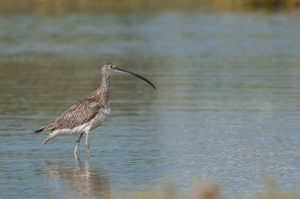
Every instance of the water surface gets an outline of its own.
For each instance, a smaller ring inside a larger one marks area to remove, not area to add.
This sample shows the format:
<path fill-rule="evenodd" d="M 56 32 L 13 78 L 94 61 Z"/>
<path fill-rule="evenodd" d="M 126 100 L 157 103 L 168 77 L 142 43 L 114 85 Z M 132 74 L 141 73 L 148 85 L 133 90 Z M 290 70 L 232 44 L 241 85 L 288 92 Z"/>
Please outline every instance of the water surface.
<path fill-rule="evenodd" d="M 147 188 L 159 188 L 166 179 L 171 179 L 178 190 L 189 191 L 200 181 L 219 181 L 225 193 L 232 198 L 248 197 L 254 192 L 261 189 L 266 176 L 274 176 L 281 189 L 300 189 L 300 55 L 300 14 L 224 14 L 189 12 L 160 12 L 156 13 L 108 14 L 72 14 L 63 16 L 9 15 L 0 17 L 0 121 L 0 198 L 65 198 L 98 197 L 107 198 L 113 192 L 125 193 Z M 100 81 L 100 66 L 109 61 L 146 77 L 157 86 L 156 92 L 142 81 L 117 73 L 112 78 L 111 113 L 103 125 L 89 134 L 91 157 L 87 160 L 83 143 L 79 150 L 79 160 L 74 160 L 73 151 L 77 136 L 59 137 L 45 145 L 41 145 L 44 134 L 35 135 L 30 133 L 57 116 L 74 103 L 96 89 Z"/>

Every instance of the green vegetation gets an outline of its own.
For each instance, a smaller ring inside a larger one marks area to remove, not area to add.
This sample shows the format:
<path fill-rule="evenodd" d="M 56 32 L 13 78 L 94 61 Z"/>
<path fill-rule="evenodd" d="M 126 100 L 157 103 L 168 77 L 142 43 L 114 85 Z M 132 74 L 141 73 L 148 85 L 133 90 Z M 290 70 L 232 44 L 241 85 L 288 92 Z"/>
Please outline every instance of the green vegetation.
<path fill-rule="evenodd" d="M 13 12 L 34 12 L 52 14 L 60 13 L 65 12 L 90 12 L 113 11 L 121 11 L 144 10 L 171 9 L 188 9 L 197 8 L 209 5 L 210 0 L 184 0 L 186 1 L 178 0 L 118 0 L 0 0 L 0 12 L 6 12 L 10 13 Z"/>
<path fill-rule="evenodd" d="M 300 0 L 183 0 L 132 0 L 58 0 L 0 0 L 0 12 L 11 13 L 33 12 L 45 14 L 54 14 L 68 12 L 86 12 L 117 11 L 146 10 L 173 9 L 197 9 L 205 7 L 209 8 L 213 8 L 217 10 L 238 10 L 255 9 L 278 10 L 284 9 L 293 10 L 300 7 Z"/>

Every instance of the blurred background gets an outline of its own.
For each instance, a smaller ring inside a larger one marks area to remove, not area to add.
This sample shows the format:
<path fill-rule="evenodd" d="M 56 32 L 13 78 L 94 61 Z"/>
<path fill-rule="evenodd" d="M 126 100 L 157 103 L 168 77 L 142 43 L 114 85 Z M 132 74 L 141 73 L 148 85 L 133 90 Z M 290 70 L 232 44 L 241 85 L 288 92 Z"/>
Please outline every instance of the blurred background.
<path fill-rule="evenodd" d="M 277 11 L 285 9 L 290 11 L 299 8 L 300 4 L 300 0 L 188 0 L 184 1 L 178 0 L 170 1 L 172 0 L 164 0 L 160 1 L 156 0 L 104 0 L 100 1 L 94 0 L 10 0 L 12 1 L 4 0 L 0 1 L 1 6 L 0 8 L 2 12 L 13 13 L 31 13 L 33 12 L 43 14 L 54 14 L 70 12 L 85 12 L 122 11 L 150 11 L 170 9 L 177 9 L 181 10 L 183 9 L 196 10 L 200 8 L 205 8 L 217 10 L 227 11 L 256 10 L 262 10 Z"/>
<path fill-rule="evenodd" d="M 198 198 L 252 198 L 266 188 L 271 193 L 267 196 L 262 193 L 262 198 L 287 197 L 279 195 L 277 191 L 300 190 L 300 23 L 299 0 L 174 0 L 101 0 L 0 0 L 0 198 L 109 198 L 143 190 L 165 190 L 165 182 L 173 188 L 166 190 L 166 198 L 173 198 L 175 193 L 196 193 Z M 85 97 L 100 85 L 100 67 L 108 61 L 121 67 L 145 76 L 157 86 L 155 91 L 142 81 L 118 73 L 112 76 L 111 113 L 102 126 L 94 130 L 89 136 L 91 154 L 88 159 L 83 144 L 79 148 L 79 160 L 74 159 L 73 152 L 77 136 L 58 137 L 46 145 L 40 145 L 46 134 L 33 135 L 33 131 L 56 117 L 74 103 Z M 271 185 L 264 189 L 265 179 L 273 178 Z M 219 186 L 202 186 L 201 182 L 213 182 Z"/>

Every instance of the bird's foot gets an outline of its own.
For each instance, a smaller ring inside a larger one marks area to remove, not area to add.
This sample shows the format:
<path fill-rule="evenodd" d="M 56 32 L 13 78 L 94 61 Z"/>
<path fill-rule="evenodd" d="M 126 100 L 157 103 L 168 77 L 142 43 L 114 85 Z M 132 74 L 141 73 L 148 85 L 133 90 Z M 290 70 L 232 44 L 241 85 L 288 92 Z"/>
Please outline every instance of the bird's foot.
<path fill-rule="evenodd" d="M 90 144 L 86 144 L 86 149 L 88 153 L 88 156 L 90 154 L 89 145 Z"/>

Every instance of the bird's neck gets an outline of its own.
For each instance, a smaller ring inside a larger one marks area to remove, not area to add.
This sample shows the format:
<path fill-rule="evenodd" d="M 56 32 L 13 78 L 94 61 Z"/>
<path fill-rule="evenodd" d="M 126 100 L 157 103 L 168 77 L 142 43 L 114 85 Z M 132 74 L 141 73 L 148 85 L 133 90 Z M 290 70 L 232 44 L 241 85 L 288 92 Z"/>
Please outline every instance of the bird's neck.
<path fill-rule="evenodd" d="M 101 84 L 98 90 L 99 90 L 98 92 L 100 96 L 101 102 L 102 103 L 107 107 L 109 107 L 109 100 L 111 88 L 110 87 L 110 74 L 102 74 L 102 77 Z"/>

